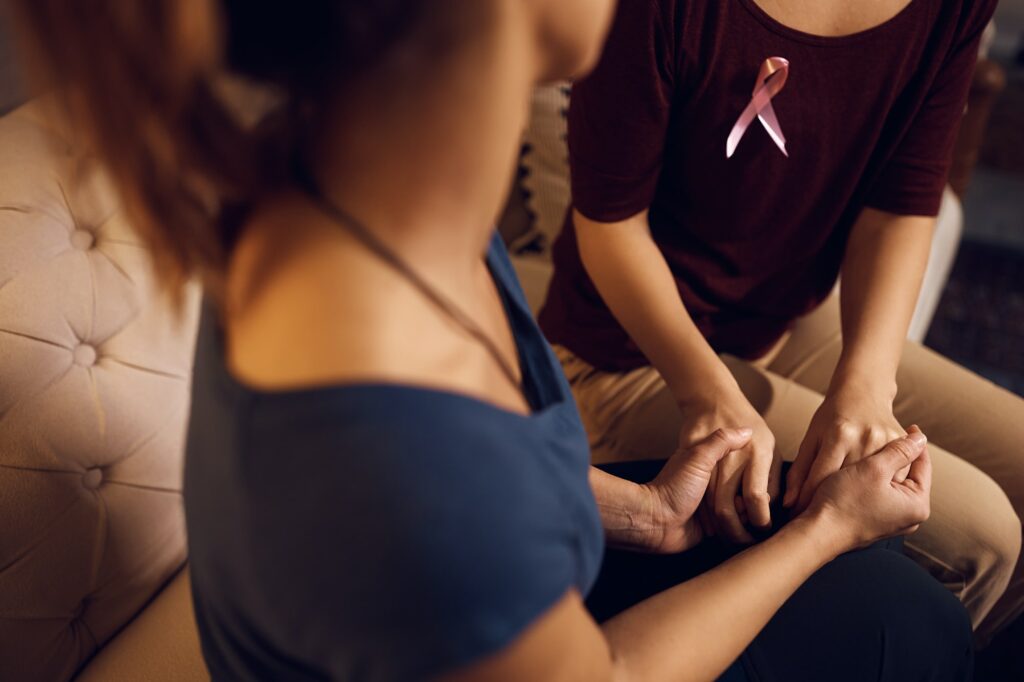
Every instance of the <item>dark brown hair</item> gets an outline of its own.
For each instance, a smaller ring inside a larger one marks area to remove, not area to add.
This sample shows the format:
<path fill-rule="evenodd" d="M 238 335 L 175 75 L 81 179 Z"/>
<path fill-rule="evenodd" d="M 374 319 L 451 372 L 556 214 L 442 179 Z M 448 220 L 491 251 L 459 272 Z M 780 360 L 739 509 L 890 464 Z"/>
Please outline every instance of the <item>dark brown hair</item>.
<path fill-rule="evenodd" d="M 184 279 L 199 273 L 210 294 L 219 297 L 223 272 L 239 223 L 254 198 L 291 180 L 292 162 L 301 149 L 302 131 L 312 123 L 325 99 L 411 34 L 426 16 L 451 15 L 450 0 L 304 0 L 298 2 L 239 0 L 12 0 L 16 25 L 35 81 L 56 92 L 75 128 L 105 164 L 121 196 L 125 211 L 153 252 L 157 273 L 177 300 Z M 225 100 L 221 85 L 227 74 L 275 88 L 283 103 L 279 112 L 261 125 L 248 125 Z"/>

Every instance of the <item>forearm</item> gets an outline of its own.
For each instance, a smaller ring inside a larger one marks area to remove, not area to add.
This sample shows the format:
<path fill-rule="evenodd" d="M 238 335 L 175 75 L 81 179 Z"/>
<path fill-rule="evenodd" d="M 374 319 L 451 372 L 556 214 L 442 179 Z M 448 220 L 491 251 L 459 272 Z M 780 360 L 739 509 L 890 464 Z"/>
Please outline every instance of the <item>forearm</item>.
<path fill-rule="evenodd" d="M 655 531 L 653 521 L 654 513 L 653 508 L 654 502 L 648 488 L 628 480 L 617 477 L 592 466 L 590 470 L 589 481 L 597 503 L 607 543 L 610 547 L 642 551 L 650 549 L 654 542 Z"/>
<path fill-rule="evenodd" d="M 737 658 L 790 595 L 815 571 L 842 551 L 843 543 L 821 520 L 801 517 L 761 544 L 753 546 L 731 560 L 708 572 L 646 600 L 606 622 L 603 627 L 612 652 L 616 680 L 714 680 Z"/>
<path fill-rule="evenodd" d="M 929 254 L 934 224 L 934 218 L 915 216 L 898 216 L 866 208 L 852 229 L 842 267 L 841 306 L 842 313 L 843 351 L 834 376 L 831 391 L 850 384 L 858 384 L 873 392 L 895 395 L 895 377 L 907 331 L 918 297 Z"/>
<path fill-rule="evenodd" d="M 666 260 L 651 236 L 645 212 L 618 223 L 596 223 L 574 211 L 578 245 L 582 262 L 603 299 L 617 319 L 660 373 L 677 399 L 687 396 L 694 386 L 712 387 L 716 385 L 732 386 L 734 380 L 694 323 L 683 303 Z"/>

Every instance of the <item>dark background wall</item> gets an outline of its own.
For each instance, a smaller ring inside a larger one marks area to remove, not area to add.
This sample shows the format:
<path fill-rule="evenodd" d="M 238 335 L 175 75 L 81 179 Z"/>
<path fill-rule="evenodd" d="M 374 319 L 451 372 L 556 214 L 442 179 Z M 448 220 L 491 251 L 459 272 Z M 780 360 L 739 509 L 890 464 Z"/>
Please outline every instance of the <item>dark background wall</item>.
<path fill-rule="evenodd" d="M 22 98 L 22 92 L 16 72 L 16 67 L 11 44 L 9 38 L 10 34 L 9 23 L 2 0 L 0 0 L 0 114 L 16 105 Z"/>

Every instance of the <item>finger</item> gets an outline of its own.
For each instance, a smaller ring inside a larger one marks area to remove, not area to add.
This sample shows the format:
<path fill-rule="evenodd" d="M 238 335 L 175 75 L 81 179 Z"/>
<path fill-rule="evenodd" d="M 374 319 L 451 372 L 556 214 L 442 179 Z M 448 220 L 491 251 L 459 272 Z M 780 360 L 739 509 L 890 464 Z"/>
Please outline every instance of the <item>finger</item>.
<path fill-rule="evenodd" d="M 892 441 L 877 453 L 869 458 L 872 466 L 880 466 L 885 473 L 890 479 L 894 477 L 898 471 L 913 464 L 921 455 L 925 448 L 927 440 L 924 434 L 917 427 L 912 427 L 907 436 Z"/>
<path fill-rule="evenodd" d="M 742 497 L 738 496 L 733 500 L 737 510 L 737 514 L 741 524 L 745 527 L 749 527 L 749 520 L 744 501 Z"/>
<path fill-rule="evenodd" d="M 932 465 L 928 448 L 924 446 L 921 453 L 910 466 L 909 472 L 906 479 L 912 482 L 926 495 L 930 495 L 932 476 Z M 917 427 L 911 427 L 913 430 Z"/>
<path fill-rule="evenodd" d="M 907 480 L 908 476 L 909 476 L 912 465 L 900 470 L 894 478 L 896 481 L 901 483 Z M 920 428 L 916 425 L 912 425 L 907 432 L 900 434 L 894 435 L 894 438 L 906 436 L 913 432 L 921 432 Z M 929 474 L 930 472 L 930 460 L 929 462 Z M 921 454 L 930 454 L 925 452 Z M 927 446 L 925 446 L 925 450 L 927 450 Z"/>
<path fill-rule="evenodd" d="M 698 515 L 701 527 L 703 528 L 705 537 L 713 537 L 715 534 L 715 522 L 711 510 L 711 506 L 706 497 L 698 509 Z"/>
<path fill-rule="evenodd" d="M 818 453 L 801 489 L 799 500 L 796 506 L 796 511 L 803 511 L 810 503 L 816 490 L 824 479 L 842 467 L 847 454 L 846 448 L 838 442 L 832 439 L 827 439 Z"/>
<path fill-rule="evenodd" d="M 690 549 L 700 543 L 707 534 L 702 526 L 694 516 L 684 522 L 683 531 L 682 551 Z"/>
<path fill-rule="evenodd" d="M 872 430 L 870 435 L 865 442 L 863 455 L 858 459 L 878 453 L 881 450 L 891 441 L 904 437 L 907 433 L 890 429 L 883 431 Z M 903 482 L 909 472 L 909 465 L 897 472 L 893 479 L 897 482 Z M 848 462 L 852 458 L 848 458 Z"/>
<path fill-rule="evenodd" d="M 718 477 L 719 467 L 716 467 L 711 473 L 708 486 L 699 509 L 702 513 L 702 520 L 707 536 L 713 536 L 717 534 L 717 522 L 714 516 L 714 508 L 715 494 L 718 484 Z"/>
<path fill-rule="evenodd" d="M 791 507 L 798 501 L 806 477 L 812 465 L 818 449 L 818 441 L 808 434 L 801 444 L 795 461 L 789 470 L 786 481 L 786 492 L 783 502 L 784 507 Z"/>
<path fill-rule="evenodd" d="M 771 501 L 778 500 L 780 494 L 781 484 L 781 475 L 783 460 L 776 451 L 772 459 L 770 469 L 768 487 L 768 491 Z"/>
<path fill-rule="evenodd" d="M 714 512 L 718 533 L 729 540 L 739 543 L 749 543 L 754 540 L 740 521 L 735 502 L 743 475 L 744 466 L 727 467 L 720 471 L 718 484 L 715 494 Z"/>
<path fill-rule="evenodd" d="M 752 429 L 744 428 L 740 429 L 718 429 L 686 451 L 687 464 L 709 474 L 716 466 L 720 460 L 731 452 L 738 450 L 747 445 L 752 434 Z"/>
<path fill-rule="evenodd" d="M 742 481 L 743 499 L 747 516 L 753 526 L 760 528 L 767 528 L 771 523 L 771 514 L 769 504 L 768 484 L 771 467 L 771 453 L 757 452 L 748 464 L 744 472 Z"/>

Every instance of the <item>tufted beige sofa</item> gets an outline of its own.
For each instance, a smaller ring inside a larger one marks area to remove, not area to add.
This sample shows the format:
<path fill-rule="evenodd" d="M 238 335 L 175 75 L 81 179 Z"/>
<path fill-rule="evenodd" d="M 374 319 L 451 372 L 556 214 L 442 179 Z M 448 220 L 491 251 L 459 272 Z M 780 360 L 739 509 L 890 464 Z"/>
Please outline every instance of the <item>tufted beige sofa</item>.
<path fill-rule="evenodd" d="M 182 452 L 198 301 L 198 291 L 190 291 L 180 317 L 155 290 L 146 251 L 116 211 L 113 195 L 95 164 L 77 152 L 69 137 L 42 115 L 44 103 L 34 102 L 0 119 L 0 680 L 208 680 L 201 660 L 188 587 L 181 491 Z"/>

